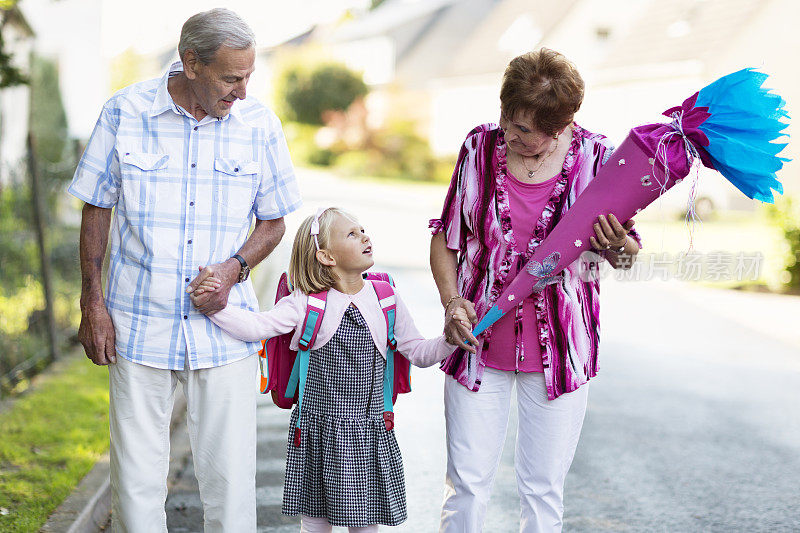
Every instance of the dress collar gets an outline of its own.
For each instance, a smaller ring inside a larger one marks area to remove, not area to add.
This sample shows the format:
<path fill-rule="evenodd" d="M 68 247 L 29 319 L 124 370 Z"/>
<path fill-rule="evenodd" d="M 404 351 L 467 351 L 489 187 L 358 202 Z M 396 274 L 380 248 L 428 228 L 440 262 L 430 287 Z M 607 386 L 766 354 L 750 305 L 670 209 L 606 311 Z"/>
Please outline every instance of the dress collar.
<path fill-rule="evenodd" d="M 374 291 L 372 284 L 369 280 L 365 280 L 363 286 L 357 293 L 353 294 L 349 294 L 343 293 L 334 288 L 329 289 L 329 292 L 336 294 L 343 299 L 351 301 L 355 303 L 364 302 Z"/>

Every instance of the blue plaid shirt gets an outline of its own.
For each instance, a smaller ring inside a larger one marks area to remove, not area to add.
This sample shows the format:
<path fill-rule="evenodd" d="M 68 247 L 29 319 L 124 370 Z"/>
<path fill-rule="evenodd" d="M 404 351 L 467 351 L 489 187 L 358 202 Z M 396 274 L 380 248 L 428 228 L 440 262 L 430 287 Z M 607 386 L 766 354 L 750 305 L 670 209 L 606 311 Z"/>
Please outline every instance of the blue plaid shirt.
<path fill-rule="evenodd" d="M 195 309 L 184 289 L 198 272 L 198 266 L 226 261 L 239 250 L 247 238 L 253 217 L 264 220 L 280 218 L 298 208 L 302 204 L 279 118 L 252 97 L 235 102 L 228 115 L 220 119 L 208 116 L 199 121 L 174 103 L 167 89 L 168 78 L 183 69 L 181 63 L 175 63 L 162 78 L 135 84 L 117 93 L 105 104 L 68 191 L 85 202 L 102 208 L 115 208 L 110 237 L 110 260 L 105 300 L 116 330 L 116 353 L 126 359 L 152 367 L 175 370 L 208 368 L 228 364 L 256 352 L 261 345 L 233 339 Z M 258 311 L 258 302 L 249 280 L 232 287 L 228 305 Z"/>

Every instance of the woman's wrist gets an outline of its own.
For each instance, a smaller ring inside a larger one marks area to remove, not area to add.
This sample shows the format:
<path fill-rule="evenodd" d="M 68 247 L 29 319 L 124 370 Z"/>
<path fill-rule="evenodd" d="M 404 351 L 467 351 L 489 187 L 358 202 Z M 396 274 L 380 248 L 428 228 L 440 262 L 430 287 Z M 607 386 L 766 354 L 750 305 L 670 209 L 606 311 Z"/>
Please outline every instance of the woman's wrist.
<path fill-rule="evenodd" d="M 447 311 L 452 303 L 462 297 L 461 296 L 457 294 L 452 296 L 445 302 L 443 302 L 443 304 L 445 311 Z"/>

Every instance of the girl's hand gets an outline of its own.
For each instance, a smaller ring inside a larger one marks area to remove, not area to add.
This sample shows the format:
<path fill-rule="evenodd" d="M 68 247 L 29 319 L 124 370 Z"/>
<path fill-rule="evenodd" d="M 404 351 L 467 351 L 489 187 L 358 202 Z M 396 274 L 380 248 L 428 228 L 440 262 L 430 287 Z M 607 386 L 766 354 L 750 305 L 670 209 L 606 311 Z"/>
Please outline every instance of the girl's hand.
<path fill-rule="evenodd" d="M 459 297 L 453 300 L 446 308 L 444 332 L 445 338 L 448 343 L 457 346 L 471 353 L 476 353 L 477 340 L 472 333 L 472 325 L 477 322 L 477 316 L 474 309 L 474 305 L 469 301 Z"/>
<path fill-rule="evenodd" d="M 186 290 L 189 294 L 193 304 L 200 313 L 209 316 L 226 307 L 230 290 L 238 281 L 240 266 L 239 262 L 233 257 L 224 262 L 206 266 L 200 266 L 198 276 L 190 282 Z M 214 291 L 201 291 L 199 294 L 195 292 L 206 278 L 214 278 L 220 283 Z"/>
<path fill-rule="evenodd" d="M 596 237 L 590 235 L 590 243 L 595 250 L 609 250 L 616 251 L 625 246 L 627 242 L 627 235 L 632 229 L 635 223 L 633 219 L 629 220 L 623 226 L 613 214 L 609 214 L 607 218 L 605 215 L 600 215 L 597 222 L 593 225 Z"/>
<path fill-rule="evenodd" d="M 200 285 L 193 291 L 195 296 L 199 296 L 201 294 L 205 292 L 213 292 L 221 286 L 221 279 L 211 276 L 202 281 Z"/>

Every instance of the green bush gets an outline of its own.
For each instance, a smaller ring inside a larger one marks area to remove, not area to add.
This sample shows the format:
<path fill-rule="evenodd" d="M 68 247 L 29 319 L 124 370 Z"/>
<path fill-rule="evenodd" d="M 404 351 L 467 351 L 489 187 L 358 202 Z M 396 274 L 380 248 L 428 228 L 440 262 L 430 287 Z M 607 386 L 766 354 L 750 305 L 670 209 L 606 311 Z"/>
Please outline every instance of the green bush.
<path fill-rule="evenodd" d="M 321 148 L 315 143 L 316 126 L 294 122 L 285 122 L 284 129 L 293 162 L 300 164 L 323 166 L 330 166 L 343 175 L 381 177 L 448 183 L 451 178 L 456 159 L 452 157 L 437 158 L 432 153 L 426 140 L 414 132 L 412 122 L 398 122 L 390 124 L 387 128 L 369 133 L 364 147 L 349 148 L 342 143 L 335 143 L 329 148 Z"/>
<path fill-rule="evenodd" d="M 338 154 L 336 158 L 335 167 L 346 174 L 397 178 L 424 181 L 441 180 L 440 162 L 434 156 L 426 140 L 415 133 L 411 122 L 394 122 L 385 129 L 370 133 L 366 148 L 355 150 L 346 150 Z M 452 167 L 447 171 L 447 181 L 452 171 Z"/>
<path fill-rule="evenodd" d="M 789 196 L 778 200 L 774 205 L 768 206 L 768 217 L 781 229 L 785 241 L 784 286 L 791 291 L 800 291 L 800 207 Z"/>
<path fill-rule="evenodd" d="M 319 125 L 323 124 L 323 112 L 331 110 L 344 111 L 358 98 L 367 94 L 367 88 L 360 75 L 350 70 L 342 64 L 328 62 L 309 65 L 302 63 L 291 63 L 278 74 L 276 85 L 279 108 L 283 116 L 290 120 L 308 124 Z"/>
<path fill-rule="evenodd" d="M 334 163 L 337 154 L 334 150 L 319 147 L 316 143 L 315 136 L 319 128 L 316 126 L 294 122 L 285 122 L 283 127 L 292 160 L 296 164 L 302 164 L 324 166 L 329 166 Z"/>
<path fill-rule="evenodd" d="M 0 287 L 0 294 L 12 293 L 24 286 L 27 278 L 35 267 L 38 256 L 31 214 L 31 203 L 29 189 L 20 185 L 4 187 L 0 193 L 0 264 L 3 270 L 3 283 Z"/>

